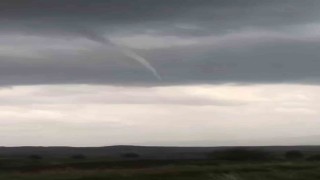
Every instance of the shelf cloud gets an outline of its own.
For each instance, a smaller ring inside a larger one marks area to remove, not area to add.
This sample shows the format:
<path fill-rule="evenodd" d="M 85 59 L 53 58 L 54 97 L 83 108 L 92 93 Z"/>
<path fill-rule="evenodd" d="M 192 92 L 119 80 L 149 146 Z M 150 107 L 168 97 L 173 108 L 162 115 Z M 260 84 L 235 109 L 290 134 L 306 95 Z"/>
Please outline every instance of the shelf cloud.
<path fill-rule="evenodd" d="M 108 0 L 76 1 L 42 1 L 38 0 L 24 1 L 5 1 L 0 2 L 0 70 L 1 74 L 0 85 L 47 84 L 95 84 L 153 86 L 192 84 L 251 83 L 314 83 L 318 84 L 320 75 L 318 69 L 320 64 L 318 51 L 320 44 L 320 22 L 318 22 L 320 2 L 313 0 L 302 1 L 294 0 L 274 1 L 266 0 L 258 1 L 248 0 L 244 1 L 232 0 L 221 1 L 203 0 L 196 1 L 187 0 L 182 3 L 178 0 L 166 1 L 145 0 L 123 1 Z M 104 47 L 100 40 L 110 38 L 113 43 L 120 44 L 127 51 L 112 48 L 112 43 L 108 46 Z M 131 62 L 132 58 L 138 60 L 144 66 Z M 162 81 L 157 81 L 151 73 L 159 79 L 161 74 Z M 93 36 L 82 32 L 92 32 Z"/>

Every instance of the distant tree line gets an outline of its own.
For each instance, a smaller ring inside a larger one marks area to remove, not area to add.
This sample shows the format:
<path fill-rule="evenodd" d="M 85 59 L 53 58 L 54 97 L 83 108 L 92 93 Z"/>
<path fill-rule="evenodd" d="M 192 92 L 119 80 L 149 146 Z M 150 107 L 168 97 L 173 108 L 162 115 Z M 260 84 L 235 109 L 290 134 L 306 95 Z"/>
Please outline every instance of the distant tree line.
<path fill-rule="evenodd" d="M 238 161 L 263 161 L 272 159 L 271 153 L 261 150 L 255 149 L 235 148 L 230 148 L 232 149 L 227 149 L 223 150 L 215 151 L 208 154 L 208 158 L 216 160 Z"/>
<path fill-rule="evenodd" d="M 287 151 L 285 154 L 285 158 L 289 160 L 300 160 L 304 158 L 304 154 L 300 151 L 296 150 L 289 150 L 291 151 Z"/>
<path fill-rule="evenodd" d="M 141 156 L 137 153 L 131 152 L 126 153 L 122 154 L 122 157 L 125 158 L 131 158 L 131 159 L 135 158 L 139 158 Z"/>
<path fill-rule="evenodd" d="M 129 152 L 121 154 L 122 159 L 123 158 L 132 159 L 138 158 L 141 156 L 137 153 L 133 152 Z M 76 160 L 80 160 L 87 159 L 87 156 L 86 156 L 82 154 L 73 154 L 75 155 L 71 155 L 70 158 Z M 29 155 L 28 158 L 32 160 L 39 160 L 43 159 L 43 156 L 36 154 L 31 154 L 33 155 Z"/>
<path fill-rule="evenodd" d="M 208 154 L 208 158 L 214 160 L 235 161 L 265 161 L 278 160 L 297 161 L 301 160 L 314 161 L 320 161 L 320 154 L 316 154 L 307 156 L 302 152 L 298 150 L 290 150 L 285 152 L 282 156 L 275 153 L 268 152 L 260 149 L 240 148 L 230 148 L 228 149 L 220 150 L 211 152 Z"/>
<path fill-rule="evenodd" d="M 82 160 L 87 158 L 85 155 L 81 154 L 74 154 L 76 155 L 72 155 L 71 158 L 77 160 Z"/>
<path fill-rule="evenodd" d="M 268 161 L 277 160 L 296 161 L 300 161 L 304 160 L 309 161 L 320 161 L 320 154 L 305 154 L 301 151 L 297 150 L 290 150 L 283 153 L 282 155 L 277 152 L 270 152 L 257 148 L 243 148 L 230 148 L 219 150 L 214 151 L 207 154 L 208 159 L 212 160 L 233 161 Z M 133 152 L 127 152 L 120 155 L 122 158 L 129 159 L 137 159 L 142 158 L 140 154 Z M 71 159 L 78 160 L 82 160 L 87 159 L 87 156 L 80 154 L 75 154 L 70 156 Z M 37 154 L 32 154 L 27 157 L 34 161 L 40 161 L 44 157 Z"/>

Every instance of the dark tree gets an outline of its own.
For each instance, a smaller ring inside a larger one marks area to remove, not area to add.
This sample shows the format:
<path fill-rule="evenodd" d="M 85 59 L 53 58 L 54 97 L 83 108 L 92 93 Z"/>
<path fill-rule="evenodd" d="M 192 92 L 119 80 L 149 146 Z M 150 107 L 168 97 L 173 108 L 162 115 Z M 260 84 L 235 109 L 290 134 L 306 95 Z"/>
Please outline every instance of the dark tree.
<path fill-rule="evenodd" d="M 29 158 L 33 160 L 38 160 L 42 159 L 42 156 L 34 154 L 32 155 L 30 155 Z"/>
<path fill-rule="evenodd" d="M 82 154 L 75 154 L 77 155 L 72 155 L 71 158 L 74 159 L 81 160 L 86 159 L 86 156 Z"/>
<path fill-rule="evenodd" d="M 272 158 L 271 154 L 268 152 L 256 149 L 236 148 L 230 148 L 232 149 L 228 149 L 217 151 L 212 152 L 208 154 L 208 157 L 211 159 L 219 160 L 236 161 L 260 161 L 271 160 Z"/>
<path fill-rule="evenodd" d="M 296 160 L 303 159 L 304 156 L 302 152 L 297 150 L 290 150 L 292 151 L 287 151 L 285 154 L 286 159 L 291 160 Z"/>
<path fill-rule="evenodd" d="M 138 158 L 141 156 L 139 154 L 135 153 L 124 153 L 122 156 L 122 157 L 127 158 Z"/>
<path fill-rule="evenodd" d="M 320 154 L 314 154 L 316 155 L 312 155 L 307 158 L 308 161 L 320 161 Z"/>

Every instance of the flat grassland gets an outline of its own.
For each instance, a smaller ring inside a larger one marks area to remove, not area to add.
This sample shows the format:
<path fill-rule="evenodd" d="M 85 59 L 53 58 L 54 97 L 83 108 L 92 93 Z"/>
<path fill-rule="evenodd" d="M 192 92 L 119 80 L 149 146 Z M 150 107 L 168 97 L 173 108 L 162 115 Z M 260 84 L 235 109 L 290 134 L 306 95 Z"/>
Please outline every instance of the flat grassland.
<path fill-rule="evenodd" d="M 0 179 L 7 180 L 82 180 L 102 180 L 106 179 L 111 180 L 320 180 L 320 162 L 295 161 L 261 162 L 228 162 L 192 161 L 180 163 L 167 161 L 165 162 L 155 161 L 143 162 L 144 166 L 140 166 L 141 161 L 115 162 L 106 162 L 106 167 L 103 161 L 98 162 L 90 161 L 85 161 L 81 162 L 72 162 L 61 165 L 45 165 L 39 162 L 34 162 L 27 168 L 20 167 L 19 169 L 4 169 L 0 170 Z"/>
<path fill-rule="evenodd" d="M 20 147 L 14 148 L 0 147 L 0 180 L 113 180 L 320 180 L 320 146 L 271 147 L 233 147 L 211 148 L 200 148 L 194 147 L 188 148 L 166 147 L 146 147 L 124 146 L 112 146 L 114 147 L 88 148 L 50 147 Z"/>

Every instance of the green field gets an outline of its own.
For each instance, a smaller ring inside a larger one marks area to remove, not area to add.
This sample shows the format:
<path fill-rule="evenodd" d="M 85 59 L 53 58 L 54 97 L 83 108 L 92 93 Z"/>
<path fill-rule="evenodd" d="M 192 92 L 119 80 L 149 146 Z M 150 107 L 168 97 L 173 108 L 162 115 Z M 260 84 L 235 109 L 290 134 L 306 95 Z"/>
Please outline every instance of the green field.
<path fill-rule="evenodd" d="M 281 147 L 281 149 L 272 147 L 267 149 L 262 147 L 258 148 L 225 148 L 210 152 L 200 152 L 205 158 L 191 159 L 194 157 L 202 157 L 183 153 L 186 159 L 176 158 L 159 158 L 162 152 L 169 154 L 167 149 L 162 148 L 147 148 L 147 151 L 141 151 L 146 148 L 139 147 L 139 152 L 135 149 L 126 149 L 127 153 L 120 153 L 113 156 L 106 153 L 106 156 L 92 156 L 96 151 L 90 155 L 88 149 L 82 149 L 81 154 L 73 149 L 73 155 L 67 151 L 59 151 L 55 148 L 51 153 L 47 153 L 53 148 L 41 148 L 41 151 L 37 151 L 33 148 L 33 152 L 22 149 L 24 151 L 15 151 L 12 148 L 0 157 L 0 180 L 101 180 L 105 179 L 110 180 L 217 180 L 320 180 L 320 152 L 318 147 L 304 147 L 300 148 L 294 147 Z M 171 157 L 179 152 L 186 152 L 186 149 L 174 149 L 173 153 Z M 154 152 L 152 158 L 145 158 L 149 152 Z M 137 153 L 130 153 L 130 150 Z M 56 152 L 65 152 L 60 154 Z M 120 152 L 125 152 L 117 149 Z"/>
<path fill-rule="evenodd" d="M 320 163 L 316 162 L 297 161 L 293 162 L 250 162 L 222 162 L 218 163 L 202 162 L 186 162 L 179 164 L 176 163 L 159 165 L 160 166 L 153 165 L 149 167 L 133 166 L 140 163 L 137 161 L 133 161 L 127 164 L 116 163 L 118 166 L 108 167 L 110 168 L 101 166 L 103 162 L 96 163 L 90 162 L 86 162 L 65 164 L 62 166 L 53 166 L 33 165 L 28 169 L 12 170 L 0 171 L 0 179 L 9 180 L 31 180 L 35 179 L 52 180 L 100 180 L 104 179 L 115 180 L 167 180 L 176 180 L 180 179 L 193 180 L 204 180 L 208 179 L 225 180 L 316 180 L 320 179 Z"/>

